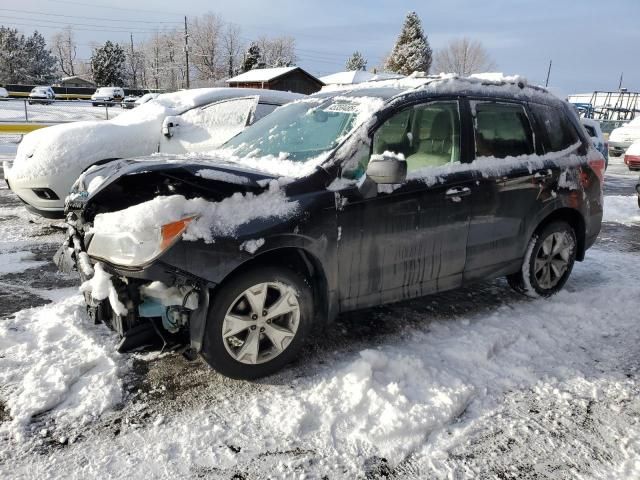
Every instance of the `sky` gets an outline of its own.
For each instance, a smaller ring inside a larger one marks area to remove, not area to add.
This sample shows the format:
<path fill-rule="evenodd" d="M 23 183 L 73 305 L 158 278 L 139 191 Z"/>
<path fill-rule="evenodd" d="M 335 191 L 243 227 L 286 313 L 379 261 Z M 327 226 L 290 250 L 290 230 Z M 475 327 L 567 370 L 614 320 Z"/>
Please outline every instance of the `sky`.
<path fill-rule="evenodd" d="M 564 94 L 616 89 L 623 73 L 623 87 L 640 92 L 640 0 L 426 0 L 420 1 L 350 0 L 235 0 L 231 1 L 187 0 L 176 2 L 153 0 L 21 0 L 20 4 L 7 0 L 0 0 L 0 24 L 16 27 L 26 33 L 38 28 L 47 38 L 59 28 L 73 23 L 80 46 L 79 57 L 90 58 L 90 43 L 110 40 L 128 42 L 131 31 L 136 41 L 149 37 L 155 29 L 181 25 L 185 18 L 211 12 L 241 27 L 243 39 L 247 42 L 261 35 L 290 35 L 296 39 L 298 65 L 319 76 L 343 70 L 345 61 L 357 49 L 367 58 L 370 69 L 379 65 L 392 48 L 407 12 L 415 10 L 422 20 L 425 32 L 434 51 L 443 47 L 450 41 L 464 36 L 482 42 L 497 65 L 496 71 L 525 76 L 531 83 L 544 84 L 549 62 L 553 62 L 549 84 Z"/>

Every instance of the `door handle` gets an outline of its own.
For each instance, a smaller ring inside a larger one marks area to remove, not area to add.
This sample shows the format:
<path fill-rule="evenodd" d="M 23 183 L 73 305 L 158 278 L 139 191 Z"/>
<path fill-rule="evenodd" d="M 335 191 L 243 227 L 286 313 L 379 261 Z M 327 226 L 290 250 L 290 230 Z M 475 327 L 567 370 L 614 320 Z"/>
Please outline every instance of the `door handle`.
<path fill-rule="evenodd" d="M 453 199 L 467 196 L 471 195 L 471 189 L 468 187 L 455 187 L 448 189 L 445 193 L 445 197 L 451 199 Z"/>
<path fill-rule="evenodd" d="M 533 176 L 535 180 L 546 180 L 551 178 L 553 174 L 552 170 L 549 169 L 545 170 L 536 172 Z"/>

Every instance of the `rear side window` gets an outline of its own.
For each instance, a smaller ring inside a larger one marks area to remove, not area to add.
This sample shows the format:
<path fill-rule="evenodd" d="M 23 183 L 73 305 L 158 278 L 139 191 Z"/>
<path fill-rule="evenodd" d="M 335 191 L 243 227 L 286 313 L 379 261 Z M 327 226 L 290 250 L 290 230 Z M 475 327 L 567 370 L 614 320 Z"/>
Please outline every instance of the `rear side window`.
<path fill-rule="evenodd" d="M 480 102 L 474 104 L 475 110 L 475 129 L 476 157 L 494 157 L 498 158 L 515 157 L 522 155 L 529 155 L 534 153 L 534 146 L 532 129 L 524 107 L 518 104 L 498 103 L 488 103 Z"/>
<path fill-rule="evenodd" d="M 538 123 L 541 127 L 543 135 L 542 142 L 546 153 L 555 152 L 564 150 L 579 142 L 578 134 L 570 121 L 561 109 L 545 105 L 536 104 L 532 104 L 531 108 L 535 116 Z M 594 134 L 588 133 L 592 136 L 597 136 Z"/>

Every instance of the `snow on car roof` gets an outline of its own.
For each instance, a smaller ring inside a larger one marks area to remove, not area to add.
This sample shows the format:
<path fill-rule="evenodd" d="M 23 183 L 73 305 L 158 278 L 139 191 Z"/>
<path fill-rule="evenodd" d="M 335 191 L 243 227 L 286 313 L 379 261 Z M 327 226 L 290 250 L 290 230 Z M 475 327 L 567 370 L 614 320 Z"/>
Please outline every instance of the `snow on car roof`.
<path fill-rule="evenodd" d="M 229 79 L 226 81 L 227 83 L 236 82 L 266 82 L 290 72 L 299 68 L 299 67 L 294 66 L 292 67 L 284 67 L 272 68 L 254 69 Z"/>
<path fill-rule="evenodd" d="M 370 72 L 358 70 L 359 71 L 347 71 L 339 72 L 319 78 L 321 81 L 327 85 L 351 85 L 365 82 L 404 78 L 403 75 L 382 72 L 377 74 Z"/>
<path fill-rule="evenodd" d="M 426 91 L 436 94 L 450 93 L 487 94 L 504 95 L 505 93 L 518 98 L 535 99 L 556 102 L 562 101 L 550 93 L 543 87 L 530 85 L 524 77 L 517 75 L 508 76 L 501 73 L 482 73 L 464 77 L 454 74 L 426 75 L 420 72 L 416 72 L 410 76 L 398 79 L 365 82 L 354 85 L 330 85 L 323 88 L 319 94 L 330 94 L 334 92 L 340 92 L 344 95 L 358 95 L 357 91 L 370 91 L 369 96 L 378 96 L 374 91 L 394 91 L 398 95 L 412 90 L 417 91 Z"/>
<path fill-rule="evenodd" d="M 155 101 L 166 107 L 173 108 L 177 110 L 185 110 L 196 106 L 203 105 L 218 100 L 222 100 L 230 98 L 249 96 L 259 96 L 261 102 L 282 104 L 306 97 L 302 94 L 273 90 L 229 87 L 220 87 L 218 88 L 203 88 L 187 90 L 164 94 L 157 97 Z"/>

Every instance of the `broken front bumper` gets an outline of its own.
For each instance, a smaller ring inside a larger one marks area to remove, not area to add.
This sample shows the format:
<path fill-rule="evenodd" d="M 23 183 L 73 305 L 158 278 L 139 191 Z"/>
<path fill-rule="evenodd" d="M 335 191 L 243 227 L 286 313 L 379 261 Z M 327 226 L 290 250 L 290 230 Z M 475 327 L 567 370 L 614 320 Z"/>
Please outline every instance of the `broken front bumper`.
<path fill-rule="evenodd" d="M 95 299 L 90 289 L 83 288 L 84 296 L 89 318 L 96 323 L 104 323 L 122 338 L 117 350 L 123 352 L 145 350 L 162 350 L 184 346 L 196 352 L 201 350 L 209 301 L 209 289 L 205 286 L 181 276 L 175 272 L 157 265 L 145 270 L 127 271 L 112 265 L 101 263 L 101 267 L 110 277 L 110 297 L 103 299 Z M 54 261 L 60 271 L 67 273 L 77 271 L 83 284 L 90 283 L 95 274 L 96 262 L 87 255 L 82 235 L 73 227 L 69 226 L 67 238 L 54 256 Z M 113 302 L 119 302 L 126 308 L 126 314 L 117 314 L 117 308 L 112 308 Z"/>

